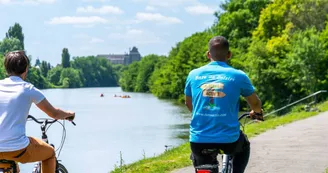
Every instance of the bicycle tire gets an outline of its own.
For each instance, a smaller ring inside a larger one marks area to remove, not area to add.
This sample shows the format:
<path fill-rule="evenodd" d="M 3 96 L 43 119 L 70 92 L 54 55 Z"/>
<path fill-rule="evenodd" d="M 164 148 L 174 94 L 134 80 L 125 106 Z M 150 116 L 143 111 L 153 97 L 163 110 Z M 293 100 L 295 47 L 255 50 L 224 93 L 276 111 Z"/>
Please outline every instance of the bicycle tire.
<path fill-rule="evenodd" d="M 58 162 L 58 166 L 57 173 L 68 173 L 68 171 L 63 164 L 59 163 Z"/>

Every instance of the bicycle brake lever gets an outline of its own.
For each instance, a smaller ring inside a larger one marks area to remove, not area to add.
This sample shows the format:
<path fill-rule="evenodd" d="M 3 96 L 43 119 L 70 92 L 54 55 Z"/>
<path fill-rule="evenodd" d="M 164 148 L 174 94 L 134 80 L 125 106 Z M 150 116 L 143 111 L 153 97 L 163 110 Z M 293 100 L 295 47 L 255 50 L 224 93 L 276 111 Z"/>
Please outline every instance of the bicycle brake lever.
<path fill-rule="evenodd" d="M 75 127 L 76 125 L 72 120 L 71 122 Z"/>

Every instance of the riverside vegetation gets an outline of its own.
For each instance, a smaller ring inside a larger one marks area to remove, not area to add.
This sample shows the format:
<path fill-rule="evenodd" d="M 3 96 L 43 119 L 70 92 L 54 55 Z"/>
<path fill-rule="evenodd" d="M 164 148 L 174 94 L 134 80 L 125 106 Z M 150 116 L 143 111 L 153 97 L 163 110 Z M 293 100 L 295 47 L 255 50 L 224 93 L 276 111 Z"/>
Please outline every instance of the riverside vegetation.
<path fill-rule="evenodd" d="M 212 26 L 202 32 L 198 32 L 177 43 L 172 49 L 167 57 L 152 55 L 146 56 L 140 61 L 129 65 L 127 69 L 123 71 L 119 83 L 124 91 L 149 92 L 160 98 L 184 101 L 184 86 L 187 75 L 192 70 L 208 63 L 206 56 L 207 46 L 209 39 L 216 35 L 225 36 L 230 42 L 233 56 L 229 64 L 234 67 L 243 70 L 248 74 L 256 88 L 257 93 L 263 101 L 265 110 L 269 110 L 281 107 L 291 101 L 299 99 L 314 92 L 328 87 L 328 27 L 327 23 L 328 1 L 318 0 L 236 0 L 230 0 L 220 6 L 224 11 L 215 13 L 216 19 Z M 245 107 L 247 102 L 243 102 L 241 107 Z"/>
<path fill-rule="evenodd" d="M 178 100 L 180 104 L 184 102 L 184 86 L 187 75 L 192 70 L 208 63 L 206 55 L 208 40 L 214 36 L 219 35 L 225 36 L 229 40 L 233 56 L 228 64 L 246 72 L 255 86 L 258 94 L 263 102 L 263 108 L 267 111 L 279 108 L 319 90 L 328 89 L 328 22 L 327 18 L 328 10 L 328 1 L 318 0 L 236 0 L 230 0 L 218 6 L 223 10 L 215 12 L 216 19 L 211 27 L 207 28 L 203 31 L 195 33 L 176 44 L 172 49 L 167 57 L 162 57 L 155 55 L 150 55 L 137 62 L 133 63 L 123 70 L 119 83 L 123 90 L 135 92 L 150 92 L 160 98 Z M 168 172 L 174 169 L 191 165 L 189 142 L 157 156 L 149 158 L 127 165 L 123 164 L 112 171 L 112 173 L 128 172 Z M 253 124 L 246 127 L 246 132 L 249 137 L 284 124 L 316 115 L 318 112 L 305 112 L 294 109 L 292 113 L 282 117 L 272 117 L 263 123 Z M 328 111 L 328 102 L 324 102 L 318 108 L 323 111 Z M 248 111 L 246 102 L 242 98 L 241 111 Z M 326 94 L 318 97 L 319 101 L 327 100 Z"/>
<path fill-rule="evenodd" d="M 83 57 L 73 57 L 73 60 L 70 59 L 69 49 L 63 47 L 61 64 L 54 67 L 48 62 L 37 59 L 34 64 L 30 64 L 27 80 L 32 83 L 37 87 L 41 89 L 50 88 L 67 88 L 90 87 L 118 86 L 118 79 L 120 74 L 120 70 L 123 69 L 123 65 L 112 65 L 106 58 L 97 58 L 93 56 Z M 2 79 L 6 76 L 3 64 L 4 56 L 7 52 L 17 50 L 24 50 L 24 36 L 22 27 L 16 22 L 13 27 L 12 25 L 6 34 L 6 36 L 0 43 L 0 79 Z M 29 55 L 30 62 L 32 62 L 32 56 Z"/>

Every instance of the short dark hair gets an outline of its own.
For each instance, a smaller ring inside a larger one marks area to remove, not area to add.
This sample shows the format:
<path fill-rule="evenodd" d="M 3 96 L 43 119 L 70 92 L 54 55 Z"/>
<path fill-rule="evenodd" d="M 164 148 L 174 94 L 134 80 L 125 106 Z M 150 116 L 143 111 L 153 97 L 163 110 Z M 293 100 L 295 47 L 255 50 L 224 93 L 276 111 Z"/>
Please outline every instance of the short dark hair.
<path fill-rule="evenodd" d="M 20 51 L 15 51 L 9 52 L 5 55 L 5 59 L 4 64 L 6 71 L 8 75 L 20 75 L 24 73 L 29 65 L 29 58 L 26 56 L 25 51 L 19 50 Z"/>
<path fill-rule="evenodd" d="M 209 42 L 209 46 L 208 44 L 210 55 L 211 53 L 211 58 L 215 60 L 225 60 L 226 56 L 229 52 L 229 43 L 227 39 L 225 37 L 221 36 L 214 36 Z"/>

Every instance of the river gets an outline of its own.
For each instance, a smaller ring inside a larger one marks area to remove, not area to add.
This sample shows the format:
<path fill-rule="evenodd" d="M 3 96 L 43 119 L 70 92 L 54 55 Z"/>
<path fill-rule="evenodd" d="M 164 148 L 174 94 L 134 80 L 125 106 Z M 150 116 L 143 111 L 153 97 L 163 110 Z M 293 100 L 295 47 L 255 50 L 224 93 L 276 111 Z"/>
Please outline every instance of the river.
<path fill-rule="evenodd" d="M 68 89 L 48 89 L 43 91 L 48 100 L 55 106 L 60 108 L 72 110 L 76 112 L 76 127 L 66 121 L 65 125 L 66 129 L 66 139 L 59 158 L 70 173 L 105 173 L 114 169 L 114 164 L 119 165 L 121 151 L 122 157 L 126 164 L 142 159 L 144 156 L 149 157 L 163 153 L 165 150 L 165 145 L 177 146 L 186 140 L 180 137 L 188 133 L 188 123 L 190 120 L 190 116 L 186 109 L 172 104 L 171 102 L 160 100 L 150 94 L 140 93 L 123 93 L 119 87 L 112 88 L 90 88 Z M 57 123 L 50 127 L 47 134 L 50 142 L 59 147 L 62 136 L 62 127 Z M 37 137 L 41 137 L 40 126 L 32 121 L 28 121 L 27 126 L 27 135 Z M 33 104 L 29 113 L 38 118 L 44 118 L 47 116 Z M 20 164 L 21 172 L 25 173 L 32 172 L 33 164 Z M 125 98 L 113 97 L 115 93 L 118 95 L 127 94 L 132 98 Z M 105 97 L 99 97 L 102 92 Z"/>

